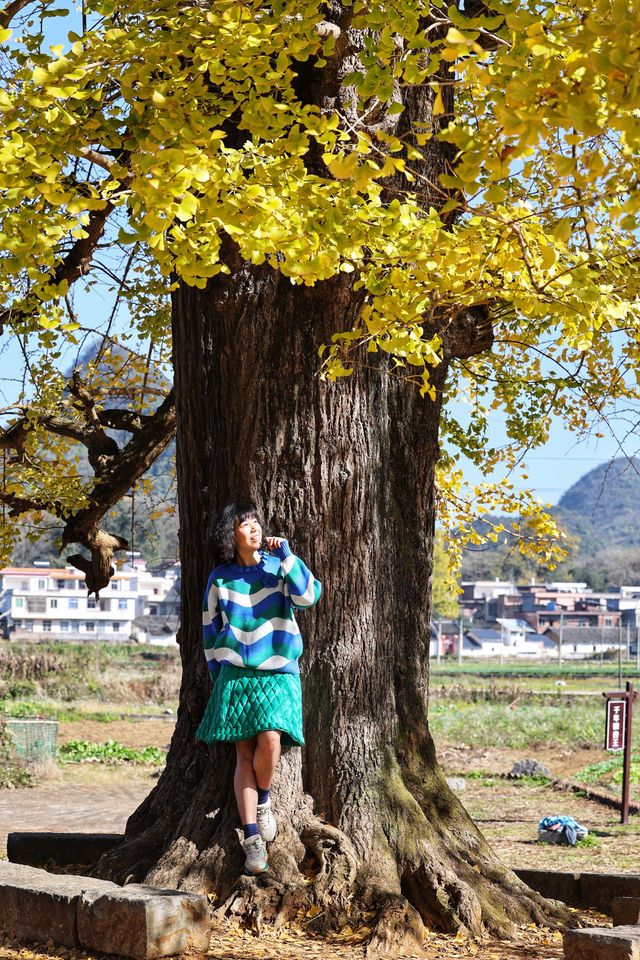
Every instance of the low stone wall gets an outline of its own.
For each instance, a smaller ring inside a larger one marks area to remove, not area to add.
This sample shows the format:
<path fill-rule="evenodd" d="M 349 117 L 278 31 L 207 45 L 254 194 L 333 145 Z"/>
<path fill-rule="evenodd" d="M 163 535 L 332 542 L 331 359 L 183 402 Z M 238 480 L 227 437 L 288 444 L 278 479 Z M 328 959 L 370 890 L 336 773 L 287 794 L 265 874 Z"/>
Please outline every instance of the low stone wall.
<path fill-rule="evenodd" d="M 29 866 L 0 862 L 0 930 L 23 939 L 39 941 L 51 940 L 68 947 L 146 960 L 179 954 L 189 950 L 207 952 L 210 940 L 210 909 L 206 896 L 133 884 L 121 887 L 113 883 L 80 876 L 58 875 Z"/>
<path fill-rule="evenodd" d="M 521 880 L 545 897 L 562 901 L 577 906 L 596 909 L 610 914 L 614 898 L 621 897 L 631 898 L 640 897 L 640 874 L 569 873 L 538 870 L 519 869 L 514 871 Z"/>
<path fill-rule="evenodd" d="M 97 863 L 100 857 L 125 839 L 123 834 L 106 833 L 16 832 L 8 833 L 7 844 L 7 855 L 9 862 L 34 866 L 51 863 L 60 866 Z"/>
<path fill-rule="evenodd" d="M 563 937 L 563 947 L 566 960 L 640 960 L 640 929 L 636 926 L 623 926 L 612 928 L 592 928 L 568 931 Z"/>

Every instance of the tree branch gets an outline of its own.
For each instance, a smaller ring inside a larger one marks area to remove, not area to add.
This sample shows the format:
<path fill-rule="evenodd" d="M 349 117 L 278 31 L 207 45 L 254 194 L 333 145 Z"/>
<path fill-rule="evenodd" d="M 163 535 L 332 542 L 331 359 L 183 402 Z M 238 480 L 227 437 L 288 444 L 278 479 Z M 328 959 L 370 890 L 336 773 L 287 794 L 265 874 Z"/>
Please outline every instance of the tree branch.
<path fill-rule="evenodd" d="M 14 0 L 10 3 L 0 12 L 0 28 L 7 29 L 12 20 L 31 0 Z"/>
<path fill-rule="evenodd" d="M 48 512 L 62 519 L 62 517 L 57 504 L 45 504 L 35 499 L 22 497 L 7 491 L 0 489 L 0 503 L 3 503 L 9 507 L 9 516 L 15 517 L 27 512 Z"/>
<path fill-rule="evenodd" d="M 26 458 L 26 454 L 25 450 L 28 437 L 33 427 L 26 418 L 24 418 L 11 426 L 0 435 L 0 450 L 7 450 L 12 449 L 16 451 L 18 461 L 23 462 Z"/>
<path fill-rule="evenodd" d="M 135 433 L 145 427 L 152 419 L 151 415 L 142 414 L 136 411 L 118 409 L 118 408 L 98 411 L 98 416 L 102 425 L 108 428 Z"/>
<path fill-rule="evenodd" d="M 133 486 L 167 447 L 175 435 L 176 422 L 173 389 L 165 398 L 153 415 L 143 415 L 136 411 L 113 409 L 102 411 L 96 410 L 95 397 L 83 382 L 76 369 L 70 384 L 70 392 L 82 406 L 87 422 L 74 421 L 54 413 L 40 412 L 37 421 L 53 433 L 81 443 L 86 447 L 96 475 L 93 489 L 86 494 L 89 504 L 70 518 L 59 504 L 16 495 L 0 489 L 0 502 L 9 506 L 10 517 L 33 511 L 47 511 L 65 522 L 62 539 L 62 549 L 72 542 L 81 543 L 91 552 L 91 560 L 78 554 L 67 557 L 68 561 L 85 573 L 88 590 L 96 595 L 107 585 L 114 571 L 111 565 L 114 551 L 128 549 L 128 541 L 99 528 L 100 520 Z M 28 407 L 24 417 L 0 436 L 0 449 L 15 449 L 21 461 L 25 459 L 25 441 L 37 422 L 27 416 Z M 134 435 L 122 449 L 104 432 L 105 427 L 130 431 Z"/>
<path fill-rule="evenodd" d="M 86 229 L 86 236 L 77 240 L 67 254 L 51 273 L 49 282 L 56 286 L 66 280 L 69 287 L 80 277 L 88 272 L 90 263 L 105 229 L 107 220 L 116 207 L 109 199 L 102 207 L 91 211 Z M 0 311 L 0 335 L 3 331 L 4 325 L 14 319 L 23 319 L 26 312 L 21 310 L 15 311 L 10 307 Z M 134 175 L 130 172 L 121 182 L 125 189 L 129 187 L 133 181 Z"/>
<path fill-rule="evenodd" d="M 80 542 L 91 551 L 90 569 L 86 567 L 87 561 L 79 564 L 77 556 L 67 557 L 69 561 L 86 573 L 89 592 L 96 594 L 107 585 L 114 571 L 110 564 L 114 550 L 127 549 L 128 544 L 125 540 L 106 533 L 97 527 L 103 515 L 124 496 L 166 448 L 174 437 L 176 421 L 173 389 L 157 410 L 119 453 L 110 459 L 109 464 L 96 479 L 94 487 L 89 496 L 90 503 L 67 521 L 62 537 L 63 547 L 72 542 Z"/>

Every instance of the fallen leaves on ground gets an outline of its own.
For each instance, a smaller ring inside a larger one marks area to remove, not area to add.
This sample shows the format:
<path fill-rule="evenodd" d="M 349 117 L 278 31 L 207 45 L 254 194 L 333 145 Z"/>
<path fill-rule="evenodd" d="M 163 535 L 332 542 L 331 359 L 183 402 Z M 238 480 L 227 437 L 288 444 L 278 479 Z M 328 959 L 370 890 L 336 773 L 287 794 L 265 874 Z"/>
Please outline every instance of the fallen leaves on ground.
<path fill-rule="evenodd" d="M 315 938 L 300 924 L 285 925 L 279 930 L 264 928 L 259 938 L 236 922 L 215 920 L 210 947 L 207 955 L 189 951 L 186 960 L 307 960 L 316 956 L 326 960 L 361 960 L 364 956 L 361 931 L 344 930 L 330 940 Z M 427 931 L 423 949 L 407 956 L 412 960 L 515 960 L 563 960 L 562 932 L 530 925 L 519 927 L 514 940 L 503 941 L 492 938 L 466 938 Z M 96 960 L 95 955 L 49 943 L 36 945 L 0 936 L 0 960 Z M 584 926 L 601 926 L 610 924 L 609 918 L 592 911 L 574 911 Z"/>

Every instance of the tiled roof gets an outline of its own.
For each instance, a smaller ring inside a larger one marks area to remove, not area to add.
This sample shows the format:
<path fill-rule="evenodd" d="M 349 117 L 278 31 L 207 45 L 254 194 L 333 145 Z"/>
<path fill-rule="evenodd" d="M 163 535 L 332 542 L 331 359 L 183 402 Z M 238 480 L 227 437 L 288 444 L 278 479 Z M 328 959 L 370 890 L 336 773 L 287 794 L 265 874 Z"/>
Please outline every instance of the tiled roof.
<path fill-rule="evenodd" d="M 36 576 L 43 577 L 50 576 L 56 579 L 85 579 L 85 574 L 79 570 L 71 571 L 66 568 L 38 567 L 12 567 L 11 566 L 0 569 L 0 575 L 17 576 Z M 130 579 L 132 575 L 128 573 L 122 574 L 116 572 L 112 579 Z"/>

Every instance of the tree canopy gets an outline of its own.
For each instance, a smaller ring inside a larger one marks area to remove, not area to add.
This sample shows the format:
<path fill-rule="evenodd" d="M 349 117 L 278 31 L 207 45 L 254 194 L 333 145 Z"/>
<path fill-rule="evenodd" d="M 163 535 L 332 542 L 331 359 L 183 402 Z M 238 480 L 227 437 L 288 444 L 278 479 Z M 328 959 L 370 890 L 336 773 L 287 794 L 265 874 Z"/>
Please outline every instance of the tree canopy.
<path fill-rule="evenodd" d="M 55 0 L 14 0 L 0 12 L 2 142 L 0 146 L 0 318 L 6 332 L 37 339 L 42 358 L 30 368 L 35 398 L 23 402 L 3 443 L 18 454 L 6 464 L 2 497 L 14 516 L 39 506 L 67 520 L 95 497 L 95 482 L 77 479 L 66 463 L 70 428 L 43 439 L 55 416 L 71 422 L 75 437 L 90 435 L 100 473 L 100 445 L 115 422 L 101 383 L 75 380 L 76 397 L 55 364 L 84 325 L 73 302 L 73 289 L 109 272 L 141 339 L 166 360 L 169 351 L 166 294 L 177 279 L 198 287 L 228 268 L 224 244 L 234 242 L 244 260 L 269 264 L 295 284 L 312 285 L 342 272 L 353 273 L 364 303 L 355 327 L 336 331 L 317 363 L 329 381 L 349 375 L 356 365 L 378 366 L 425 394 L 434 392 L 432 373 L 443 358 L 442 326 L 472 307 L 491 312 L 493 349 L 452 363 L 441 426 L 440 513 L 451 555 L 480 534 L 467 522 L 479 513 L 516 512 L 511 533 L 552 560 L 560 551 L 557 527 L 532 492 L 520 493 L 509 478 L 467 488 L 459 458 L 466 455 L 488 475 L 494 468 L 520 472 L 526 452 L 545 441 L 552 418 L 560 415 L 575 432 L 612 430 L 617 411 L 635 404 L 638 392 L 638 211 L 640 207 L 640 11 L 621 2 L 442 3 L 405 0 L 344 4 L 339 25 L 323 19 L 323 6 L 309 0 L 215 0 L 200 2 L 87 0 L 82 19 Z M 450 170 L 434 182 L 422 149 L 433 136 L 449 146 Z M 433 105 L 429 123 L 405 114 L 401 93 L 408 88 L 421 90 Z M 488 444 L 488 418 L 498 412 L 504 419 L 507 442 L 499 447 Z M 323 83 L 325 108 L 308 104 L 304 85 Z M 50 23 L 69 21 L 68 40 L 50 46 Z M 360 30 L 362 49 L 347 49 L 347 28 Z M 2 518 L 6 547 L 15 528 Z M 110 492 L 126 491 L 132 473 Z M 145 381 L 144 364 L 132 393 Z M 487 536 L 501 536 L 500 523 Z"/>

